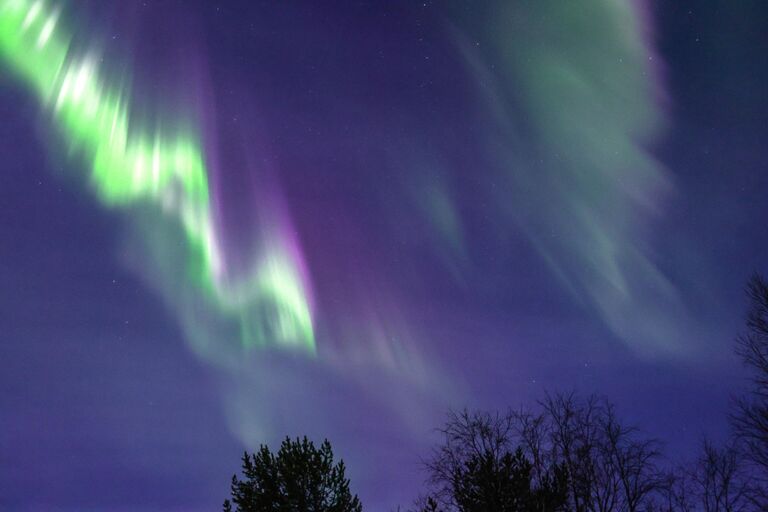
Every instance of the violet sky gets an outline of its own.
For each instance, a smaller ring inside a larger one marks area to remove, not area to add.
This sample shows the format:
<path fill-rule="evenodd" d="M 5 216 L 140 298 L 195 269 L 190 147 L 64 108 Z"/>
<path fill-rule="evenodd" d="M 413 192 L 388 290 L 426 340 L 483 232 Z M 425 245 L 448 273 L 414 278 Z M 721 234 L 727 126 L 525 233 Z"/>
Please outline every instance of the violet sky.
<path fill-rule="evenodd" d="M 599 392 L 618 404 L 621 415 L 663 441 L 671 460 L 691 458 L 702 438 L 726 436 L 729 398 L 743 386 L 743 371 L 731 348 L 745 317 L 744 285 L 751 272 L 767 271 L 767 228 L 768 7 L 758 0 L 656 2 L 593 0 L 565 5 L 555 0 L 479 2 L 72 0 L 63 7 L 69 18 L 102 50 L 107 71 L 128 78 L 138 117 L 160 108 L 197 119 L 209 162 L 216 218 L 231 267 L 240 269 L 266 244 L 264 233 L 279 232 L 306 274 L 317 356 L 274 347 L 246 351 L 221 322 L 190 314 L 190 289 L 168 273 L 178 253 L 169 237 L 157 251 L 146 250 L 147 230 L 159 239 L 151 209 L 106 210 L 76 176 L 80 160 L 68 156 L 34 97 L 4 67 L 0 69 L 0 510 L 202 511 L 219 509 L 243 450 L 298 434 L 331 440 L 367 510 L 386 511 L 409 505 L 423 487 L 420 466 L 449 407 L 500 409 L 532 403 L 547 391 Z"/>

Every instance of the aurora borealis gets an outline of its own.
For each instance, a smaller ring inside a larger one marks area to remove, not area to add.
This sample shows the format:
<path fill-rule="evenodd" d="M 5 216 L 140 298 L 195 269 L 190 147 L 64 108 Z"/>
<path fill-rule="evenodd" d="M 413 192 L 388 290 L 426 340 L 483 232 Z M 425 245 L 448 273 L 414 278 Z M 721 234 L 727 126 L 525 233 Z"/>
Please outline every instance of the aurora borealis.
<path fill-rule="evenodd" d="M 328 437 L 343 459 L 368 511 L 408 505 L 418 490 L 418 465 L 447 407 L 508 407 L 556 389 L 597 390 L 635 408 L 638 422 L 685 456 L 704 434 L 722 435 L 729 394 L 741 384 L 731 343 L 743 320 L 742 283 L 754 271 L 765 271 L 766 114 L 765 8 L 759 2 L 661 5 L 643 1 L 329 2 L 0 0 L 0 215 L 0 433 L 0 505 L 2 510 L 216 510 L 240 451 L 290 435 Z M 33 482 L 66 475 L 37 493 Z"/>
<path fill-rule="evenodd" d="M 314 339 L 308 302 L 298 269 L 285 249 L 270 240 L 246 276 L 227 276 L 226 254 L 222 250 L 210 199 L 208 165 L 195 127 L 185 128 L 178 120 L 154 119 L 154 130 L 137 121 L 126 93 L 110 87 L 99 73 L 99 65 L 93 49 L 75 50 L 71 34 L 60 26 L 61 10 L 41 0 L 7 0 L 0 5 L 0 33 L 7 65 L 25 80 L 52 114 L 72 152 L 83 153 L 91 169 L 89 181 L 101 201 L 110 206 L 121 206 L 147 201 L 160 209 L 183 230 L 188 248 L 188 272 L 203 293 L 207 293 L 221 313 L 239 319 L 242 345 L 275 343 L 299 344 L 314 352 Z M 274 313 L 264 318 L 258 314 L 265 300 L 274 306 Z M 274 324 L 272 329 L 251 326 L 264 323 Z"/>

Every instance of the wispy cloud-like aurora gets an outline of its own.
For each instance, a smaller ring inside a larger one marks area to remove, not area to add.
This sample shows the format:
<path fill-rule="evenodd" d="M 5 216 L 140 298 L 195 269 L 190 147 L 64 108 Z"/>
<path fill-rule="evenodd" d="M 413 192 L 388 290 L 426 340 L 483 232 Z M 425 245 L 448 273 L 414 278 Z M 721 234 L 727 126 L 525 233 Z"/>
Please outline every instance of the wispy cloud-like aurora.
<path fill-rule="evenodd" d="M 455 19 L 457 44 L 477 85 L 482 104 L 492 115 L 482 129 L 490 166 L 498 170 L 483 178 L 501 216 L 518 224 L 572 296 L 597 313 L 604 323 L 620 338 L 637 351 L 648 355 L 680 352 L 680 322 L 687 315 L 676 290 L 654 259 L 649 232 L 673 186 L 669 176 L 648 148 L 660 136 L 664 120 L 658 62 L 650 43 L 644 3 L 595 0 L 576 2 L 542 1 L 494 2 L 470 18 L 458 9 Z"/>

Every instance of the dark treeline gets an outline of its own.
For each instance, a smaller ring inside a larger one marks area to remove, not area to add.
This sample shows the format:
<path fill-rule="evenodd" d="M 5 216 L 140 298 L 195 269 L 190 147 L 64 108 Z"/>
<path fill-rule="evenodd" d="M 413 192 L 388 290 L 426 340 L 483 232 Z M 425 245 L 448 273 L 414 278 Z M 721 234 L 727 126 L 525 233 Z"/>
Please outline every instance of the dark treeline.
<path fill-rule="evenodd" d="M 688 465 L 671 468 L 663 456 L 661 443 L 642 435 L 641 431 L 621 421 L 611 403 L 599 396 L 580 397 L 574 394 L 547 395 L 535 409 L 514 411 L 504 414 L 453 412 L 443 430 L 443 441 L 426 464 L 429 489 L 416 510 L 423 512 L 451 511 L 464 512 L 549 512 L 732 511 L 765 510 L 758 507 L 746 465 L 731 444 L 719 448 L 705 441 L 701 458 Z"/>
<path fill-rule="evenodd" d="M 446 424 L 439 430 L 443 437 L 424 464 L 425 491 L 409 512 L 741 512 L 768 511 L 768 281 L 755 275 L 746 287 L 750 303 L 745 333 L 737 338 L 736 351 L 750 371 L 751 385 L 748 393 L 734 400 L 730 418 L 733 436 L 721 445 L 703 439 L 699 456 L 694 460 L 676 464 L 665 458 L 660 441 L 645 436 L 638 427 L 624 423 L 611 402 L 601 395 L 580 396 L 574 393 L 546 394 L 535 407 L 515 409 L 500 413 L 462 411 L 449 413 Z M 334 463 L 330 444 L 326 440 L 319 449 L 307 440 L 286 440 L 275 455 L 264 445 L 256 454 L 243 456 L 243 479 L 232 477 L 232 501 L 225 501 L 224 511 L 253 512 L 358 512 L 363 509 L 357 497 L 351 493 L 343 462 Z"/>

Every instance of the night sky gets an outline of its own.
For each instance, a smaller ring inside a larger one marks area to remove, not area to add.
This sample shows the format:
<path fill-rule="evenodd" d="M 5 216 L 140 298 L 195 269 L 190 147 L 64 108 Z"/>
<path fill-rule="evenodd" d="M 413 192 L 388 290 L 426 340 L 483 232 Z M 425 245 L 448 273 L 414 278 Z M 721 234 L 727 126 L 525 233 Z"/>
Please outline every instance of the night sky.
<path fill-rule="evenodd" d="M 385 511 L 410 504 L 424 486 L 420 466 L 449 407 L 495 409 L 534 403 L 547 391 L 598 392 L 616 403 L 622 416 L 664 442 L 671 461 L 693 457 L 702 437 L 724 438 L 730 397 L 744 385 L 744 373 L 732 349 L 745 315 L 744 284 L 754 271 L 768 272 L 768 93 L 768 4 L 759 0 L 674 1 L 301 2 L 147 0 L 38 2 L 40 12 L 31 17 L 32 0 L 0 0 L 0 510 L 202 511 L 219 509 L 243 450 L 298 434 L 331 441 L 367 511 Z"/>

